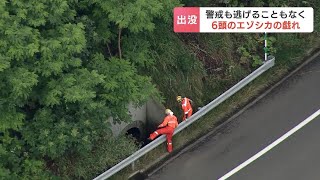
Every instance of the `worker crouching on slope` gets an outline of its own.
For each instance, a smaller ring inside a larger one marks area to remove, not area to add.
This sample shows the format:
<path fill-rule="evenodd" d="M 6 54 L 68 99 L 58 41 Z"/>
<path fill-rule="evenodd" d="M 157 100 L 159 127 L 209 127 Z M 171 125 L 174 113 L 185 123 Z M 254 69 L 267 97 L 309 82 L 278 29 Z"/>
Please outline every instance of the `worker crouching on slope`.
<path fill-rule="evenodd" d="M 181 103 L 182 108 L 183 112 L 183 118 L 182 120 L 184 121 L 192 115 L 193 110 L 192 109 L 192 105 L 191 107 L 192 100 L 188 98 L 184 97 L 183 99 L 181 96 L 177 96 L 176 100 L 180 103 Z"/>
<path fill-rule="evenodd" d="M 164 119 L 164 121 L 157 127 L 160 129 L 158 129 L 151 134 L 150 134 L 149 138 L 150 140 L 154 140 L 157 136 L 164 134 L 166 134 L 167 144 L 167 148 L 168 152 L 171 152 L 173 149 L 172 142 L 172 138 L 174 131 L 174 130 L 178 125 L 177 117 L 176 117 L 170 109 L 166 109 L 165 112 L 166 116 L 167 115 Z"/>

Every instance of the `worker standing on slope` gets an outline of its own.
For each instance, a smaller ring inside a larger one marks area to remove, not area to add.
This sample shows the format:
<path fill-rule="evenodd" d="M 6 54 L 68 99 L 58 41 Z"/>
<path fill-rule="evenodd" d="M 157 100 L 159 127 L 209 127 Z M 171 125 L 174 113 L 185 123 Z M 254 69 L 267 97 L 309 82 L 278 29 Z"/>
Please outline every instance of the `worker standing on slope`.
<path fill-rule="evenodd" d="M 171 152 L 173 150 L 172 143 L 172 138 L 174 131 L 174 130 L 178 125 L 177 117 L 176 117 L 170 109 L 166 109 L 165 112 L 165 113 L 167 116 L 165 117 L 163 122 L 159 125 L 157 130 L 150 134 L 149 138 L 150 140 L 154 140 L 157 136 L 162 134 L 166 134 L 167 144 L 167 148 L 168 152 Z"/>
<path fill-rule="evenodd" d="M 182 120 L 184 121 L 192 115 L 193 110 L 192 109 L 192 105 L 191 107 L 192 100 L 186 97 L 182 98 L 181 96 L 177 96 L 176 100 L 180 103 L 181 103 L 182 108 L 183 112 L 183 118 Z"/>

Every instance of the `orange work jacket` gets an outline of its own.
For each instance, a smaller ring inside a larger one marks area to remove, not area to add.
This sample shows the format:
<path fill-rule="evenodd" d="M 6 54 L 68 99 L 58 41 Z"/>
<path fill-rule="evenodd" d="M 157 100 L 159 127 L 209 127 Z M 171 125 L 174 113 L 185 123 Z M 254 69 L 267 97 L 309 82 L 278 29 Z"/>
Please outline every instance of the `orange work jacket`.
<path fill-rule="evenodd" d="M 176 128 L 178 125 L 177 117 L 173 115 L 167 115 L 164 119 L 164 120 L 159 126 L 159 127 L 163 127 L 168 126 L 174 128 Z"/>
<path fill-rule="evenodd" d="M 182 105 L 182 109 L 184 113 L 184 114 L 188 114 L 189 111 L 192 110 L 191 104 L 190 103 L 190 99 L 189 99 L 185 97 L 185 99 L 184 97 L 181 103 Z"/>

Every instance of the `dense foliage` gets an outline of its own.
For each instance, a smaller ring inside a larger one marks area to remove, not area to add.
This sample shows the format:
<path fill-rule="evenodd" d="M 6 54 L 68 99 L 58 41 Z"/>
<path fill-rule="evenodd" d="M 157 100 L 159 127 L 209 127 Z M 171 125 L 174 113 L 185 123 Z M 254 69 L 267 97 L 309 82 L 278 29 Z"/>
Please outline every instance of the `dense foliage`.
<path fill-rule="evenodd" d="M 127 111 L 127 103 L 132 102 L 139 106 L 151 96 L 164 97 L 165 104 L 172 107 L 177 94 L 189 96 L 200 106 L 218 94 L 232 83 L 240 79 L 261 63 L 263 55 L 263 34 L 173 34 L 172 29 L 172 9 L 176 6 L 203 6 L 312 6 L 315 10 L 315 31 L 320 30 L 319 2 L 315 0 L 298 1 L 262 0 L 249 1 L 245 0 L 215 1 L 203 0 L 199 1 L 183 0 L 164 1 L 150 0 L 82 0 L 14 0 L 0 2 L 0 179 L 48 179 L 58 175 L 67 178 L 89 178 L 105 168 L 114 164 L 137 149 L 132 140 L 124 137 L 115 140 L 110 131 L 110 123 L 107 119 L 112 116 L 116 122 L 130 121 Z M 316 35 L 282 34 L 274 34 L 269 37 L 271 53 L 277 53 L 300 47 L 302 40 L 317 37 Z M 95 165 L 96 160 L 102 152 L 106 156 Z M 283 59 L 282 64 L 286 65 L 290 63 Z"/>
<path fill-rule="evenodd" d="M 44 178 L 48 175 L 43 172 L 45 164 L 67 154 L 85 154 L 91 151 L 94 144 L 98 142 L 102 136 L 110 135 L 110 122 L 106 119 L 111 116 L 116 120 L 129 120 L 127 113 L 127 103 L 132 102 L 139 104 L 145 102 L 149 96 L 156 93 L 150 77 L 139 75 L 137 69 L 132 61 L 121 57 L 120 48 L 117 54 L 111 56 L 105 55 L 103 46 L 107 43 L 112 41 L 117 32 L 112 33 L 114 28 L 129 29 L 136 33 L 145 29 L 150 30 L 153 26 L 151 20 L 163 6 L 154 7 L 148 3 L 149 9 L 145 10 L 145 14 L 138 14 L 135 18 L 142 17 L 141 21 L 145 22 L 144 15 L 150 22 L 148 27 L 138 26 L 125 18 L 121 23 L 117 20 L 122 13 L 117 11 L 112 13 L 108 11 L 120 6 L 117 1 L 106 5 L 101 2 L 94 4 L 87 2 L 80 3 L 76 1 L 59 0 L 47 1 L 31 0 L 27 1 L 1 1 L 0 8 L 0 34 L 1 38 L 0 71 L 0 127 L 1 137 L 0 151 L 1 155 L 0 172 L 0 177 L 32 179 L 31 177 Z M 99 22 L 99 18 L 106 19 Z M 109 10 L 103 7 L 112 7 Z M 145 5 L 141 4 L 143 10 Z M 101 26 L 106 26 L 107 30 Z"/>

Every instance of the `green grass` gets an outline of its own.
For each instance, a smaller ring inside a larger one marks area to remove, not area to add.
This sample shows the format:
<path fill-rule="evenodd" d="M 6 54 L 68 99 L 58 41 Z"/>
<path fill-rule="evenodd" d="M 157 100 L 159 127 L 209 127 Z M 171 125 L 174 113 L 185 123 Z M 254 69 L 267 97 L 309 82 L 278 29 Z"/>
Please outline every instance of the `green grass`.
<path fill-rule="evenodd" d="M 293 44 L 293 47 L 282 48 L 276 55 L 276 66 L 271 69 L 252 82 L 237 93 L 221 104 L 216 108 L 178 134 L 174 136 L 173 141 L 174 149 L 180 149 L 184 147 L 214 129 L 219 124 L 257 97 L 258 95 L 262 93 L 269 87 L 277 82 L 286 75 L 294 68 L 303 62 L 307 52 L 311 46 L 320 48 L 318 39 L 314 39 L 309 45 L 295 51 L 291 48 L 299 48 L 299 44 Z M 165 144 L 162 144 L 138 160 L 135 164 L 135 170 L 143 169 L 149 166 L 159 158 L 167 155 Z M 130 174 L 134 172 L 131 167 L 128 167 L 115 175 L 110 179 L 127 179 Z"/>

